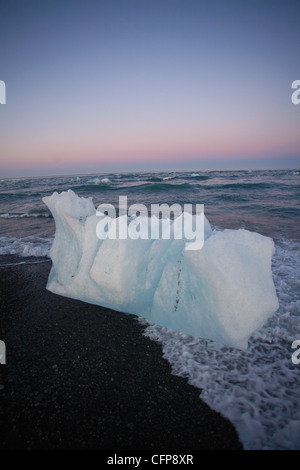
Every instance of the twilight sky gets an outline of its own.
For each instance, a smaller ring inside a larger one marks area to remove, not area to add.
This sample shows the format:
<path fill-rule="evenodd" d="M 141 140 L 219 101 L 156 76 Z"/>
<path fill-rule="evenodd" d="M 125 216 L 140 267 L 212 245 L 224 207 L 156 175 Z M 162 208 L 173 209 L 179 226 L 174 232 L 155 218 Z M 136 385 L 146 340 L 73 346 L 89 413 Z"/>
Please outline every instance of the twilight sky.
<path fill-rule="evenodd" d="M 13 176 L 152 169 L 261 168 L 296 167 L 300 162 L 300 105 L 291 104 L 292 82 L 300 79 L 300 0 L 269 1 L 193 0 L 0 0 L 0 79 L 6 83 L 6 105 L 0 105 L 0 176 Z"/>

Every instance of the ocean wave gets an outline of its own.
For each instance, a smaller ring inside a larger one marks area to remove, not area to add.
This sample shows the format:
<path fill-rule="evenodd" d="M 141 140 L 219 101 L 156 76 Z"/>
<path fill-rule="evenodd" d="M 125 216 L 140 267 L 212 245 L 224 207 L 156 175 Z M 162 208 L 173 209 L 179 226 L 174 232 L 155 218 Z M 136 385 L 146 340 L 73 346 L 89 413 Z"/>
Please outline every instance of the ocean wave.
<path fill-rule="evenodd" d="M 5 258 L 5 261 L 1 260 L 0 262 L 0 266 L 4 266 L 2 267 L 9 266 L 15 266 L 25 264 L 38 264 L 47 262 L 51 261 L 49 260 L 51 259 L 42 257 L 43 258 L 37 258 L 31 257 L 29 262 L 29 257 L 24 261 L 19 261 L 19 258 L 12 256 L 8 256 L 9 260 L 7 261 L 6 262 L 6 257 L 2 257 Z"/>
<path fill-rule="evenodd" d="M 155 182 L 153 183 L 144 183 L 137 185 L 129 187 L 127 188 L 131 191 L 133 190 L 138 191 L 153 192 L 151 191 L 162 192 L 169 192 L 174 190 L 178 191 L 191 189 L 193 186 L 189 183 L 179 183 L 159 182 Z"/>
<path fill-rule="evenodd" d="M 147 179 L 147 181 L 151 182 L 155 182 L 170 181 L 178 179 L 185 180 L 189 180 L 193 179 L 194 180 L 203 181 L 211 179 L 212 178 L 208 175 L 202 175 L 199 173 L 190 173 L 192 174 L 182 173 L 184 174 L 180 174 L 169 176 L 152 176 Z"/>
<path fill-rule="evenodd" d="M 162 177 L 149 177 L 151 178 L 147 179 L 147 181 L 152 182 L 159 182 L 164 181 L 164 178 Z"/>
<path fill-rule="evenodd" d="M 51 193 L 55 190 L 51 190 L 41 194 L 43 193 L 38 193 L 34 192 L 30 193 L 31 192 L 23 192 L 25 193 L 20 192 L 0 193 L 0 199 L 3 201 L 17 199 L 24 199 L 29 198 L 27 199 L 34 198 L 41 198 L 47 194 L 45 193 Z"/>
<path fill-rule="evenodd" d="M 178 176 L 153 176 L 149 178 L 148 177 L 147 182 L 158 182 L 169 181 L 174 180 L 178 178 Z"/>
<path fill-rule="evenodd" d="M 223 185 L 217 185 L 213 187 L 216 189 L 232 189 L 237 190 L 244 189 L 249 190 L 264 189 L 268 189 L 273 188 L 275 187 L 274 183 L 260 182 L 246 182 L 242 183 L 227 183 Z"/>
<path fill-rule="evenodd" d="M 0 255 L 4 256 L 9 255 L 14 255 L 22 258 L 35 257 L 49 257 L 49 253 L 53 242 L 53 237 L 47 237 L 30 236 L 21 238 L 13 237 L 7 237 L 3 236 L 5 237 L 0 237 Z"/>
<path fill-rule="evenodd" d="M 198 173 L 193 173 L 187 177 L 190 178 L 200 181 L 204 181 L 210 179 L 211 179 L 211 177 L 207 175 L 202 175 Z"/>
<path fill-rule="evenodd" d="M 300 209 L 295 207 L 272 207 L 268 208 L 268 210 L 269 213 L 274 215 L 278 215 L 282 217 L 289 217 L 287 218 L 294 217 L 299 217 L 300 215 Z"/>
<path fill-rule="evenodd" d="M 90 193 L 91 195 L 94 193 L 101 192 L 112 191 L 116 189 L 121 189 L 120 187 L 116 188 L 112 187 L 107 184 L 80 184 L 82 185 L 72 186 L 65 189 L 69 189 L 73 190 L 75 192 L 79 192 Z"/>
<path fill-rule="evenodd" d="M 6 219 L 21 218 L 53 218 L 51 213 L 23 213 L 19 214 L 7 213 L 2 213 L 4 214 L 0 214 L 0 218 Z"/>
<path fill-rule="evenodd" d="M 164 181 L 157 181 L 155 182 L 139 182 L 138 184 L 134 184 L 121 186 L 115 186 L 113 187 L 105 184 L 101 185 L 93 185 L 89 184 L 83 185 L 73 186 L 69 188 L 75 192 L 94 193 L 100 192 L 115 191 L 123 191 L 134 192 L 132 191 L 141 192 L 139 191 L 152 192 L 156 191 L 158 192 L 167 191 L 171 191 L 175 189 L 176 191 L 181 190 L 190 189 L 195 187 L 189 183 L 172 183 Z"/>
<path fill-rule="evenodd" d="M 232 193 L 247 191 L 251 193 L 252 191 L 276 189 L 277 190 L 281 188 L 284 190 L 289 190 L 290 186 L 286 184 L 282 183 L 278 184 L 279 183 L 259 182 L 227 182 L 221 185 L 219 182 L 215 184 L 207 184 L 199 186 L 204 190 L 207 191 L 219 192 L 224 194 L 224 190 L 228 190 Z"/>
<path fill-rule="evenodd" d="M 104 185 L 111 183 L 111 180 L 108 178 L 107 177 L 103 178 L 96 177 L 94 178 L 90 179 L 86 182 L 92 184 L 97 185 L 106 184 Z"/>
<path fill-rule="evenodd" d="M 0 199 L 5 201 L 6 200 L 16 199 L 21 198 L 19 199 L 26 197 L 26 195 L 21 193 L 0 193 Z"/>
<path fill-rule="evenodd" d="M 114 173 L 114 176 L 118 178 L 119 179 L 123 179 L 134 180 L 138 177 L 140 177 L 140 173 L 130 173 L 124 172 L 126 173 Z"/>

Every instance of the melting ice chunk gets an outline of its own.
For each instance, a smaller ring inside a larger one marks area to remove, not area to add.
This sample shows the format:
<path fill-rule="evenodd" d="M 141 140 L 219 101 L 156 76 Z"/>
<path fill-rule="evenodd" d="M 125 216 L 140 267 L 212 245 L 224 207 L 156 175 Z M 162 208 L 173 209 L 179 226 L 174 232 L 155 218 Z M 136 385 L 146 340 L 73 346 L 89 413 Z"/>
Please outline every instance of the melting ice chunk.
<path fill-rule="evenodd" d="M 50 253 L 53 265 L 48 280 L 47 289 L 55 293 L 143 317 L 154 323 L 198 337 L 207 338 L 229 346 L 246 349 L 249 337 L 278 309 L 278 301 L 272 277 L 271 261 L 274 250 L 273 240 L 257 233 L 241 230 L 212 231 L 209 222 L 205 219 L 205 240 L 202 250 L 185 250 L 185 240 L 143 239 L 110 239 L 100 240 L 95 233 L 99 219 L 91 199 L 80 198 L 71 190 L 42 198 L 52 213 L 56 224 L 56 234 Z"/>

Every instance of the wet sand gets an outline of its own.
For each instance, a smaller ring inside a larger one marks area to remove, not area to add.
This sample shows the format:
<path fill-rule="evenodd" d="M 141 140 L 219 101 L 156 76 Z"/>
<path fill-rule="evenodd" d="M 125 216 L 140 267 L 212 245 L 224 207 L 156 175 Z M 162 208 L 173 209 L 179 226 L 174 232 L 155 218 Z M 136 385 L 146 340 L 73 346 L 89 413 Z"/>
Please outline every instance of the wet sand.
<path fill-rule="evenodd" d="M 6 343 L 6 365 L 0 365 L 0 389 L 1 449 L 65 449 L 132 450 L 169 450 L 178 451 L 210 449 L 242 449 L 236 431 L 230 422 L 211 409 L 199 398 L 200 390 L 188 384 L 186 379 L 172 375 L 170 365 L 162 356 L 162 349 L 160 345 L 143 336 L 144 326 L 133 316 L 52 294 L 45 289 L 51 262 L 37 264 L 0 267 L 0 339 Z"/>

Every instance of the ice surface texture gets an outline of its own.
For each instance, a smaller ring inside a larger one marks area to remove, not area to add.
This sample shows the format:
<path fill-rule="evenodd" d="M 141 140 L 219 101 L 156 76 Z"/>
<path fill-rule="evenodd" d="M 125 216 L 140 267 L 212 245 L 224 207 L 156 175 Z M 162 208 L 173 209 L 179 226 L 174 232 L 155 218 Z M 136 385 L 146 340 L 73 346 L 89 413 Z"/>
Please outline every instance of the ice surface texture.
<path fill-rule="evenodd" d="M 278 301 L 272 277 L 271 262 L 274 251 L 273 239 L 243 229 L 239 230 L 212 231 L 207 220 L 205 226 L 205 241 L 202 250 L 189 251 L 185 249 L 185 240 L 139 240 L 99 239 L 96 234 L 96 227 L 99 220 L 91 198 L 80 198 L 71 190 L 43 198 L 44 202 L 52 212 L 56 225 L 56 234 L 50 253 L 53 265 L 48 280 L 47 289 L 55 293 L 143 317 L 156 324 L 197 337 L 207 338 L 232 347 L 246 349 L 249 337 L 278 309 Z"/>

